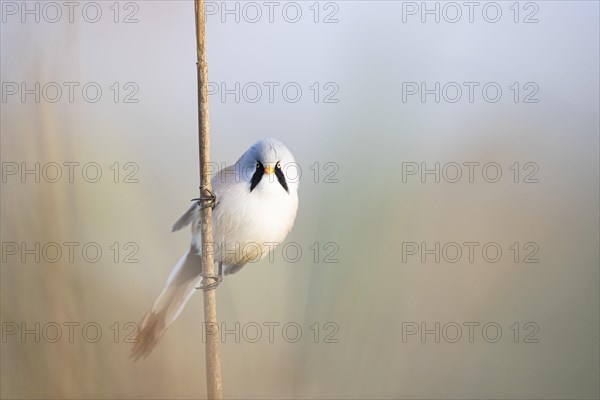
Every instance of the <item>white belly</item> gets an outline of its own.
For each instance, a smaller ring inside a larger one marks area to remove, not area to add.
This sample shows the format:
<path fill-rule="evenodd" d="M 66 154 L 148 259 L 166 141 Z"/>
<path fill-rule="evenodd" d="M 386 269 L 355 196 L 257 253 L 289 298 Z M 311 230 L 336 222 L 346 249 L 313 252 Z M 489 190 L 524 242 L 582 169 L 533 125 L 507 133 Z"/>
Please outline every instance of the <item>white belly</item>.
<path fill-rule="evenodd" d="M 259 185 L 254 191 L 250 192 L 244 183 L 227 188 L 227 194 L 215 192 L 217 203 L 213 213 L 213 228 L 215 247 L 215 260 L 225 265 L 225 272 L 234 272 L 249 262 L 257 261 L 267 256 L 268 252 L 283 241 L 291 229 L 295 219 L 298 203 L 298 198 L 295 192 L 289 194 L 278 185 Z"/>

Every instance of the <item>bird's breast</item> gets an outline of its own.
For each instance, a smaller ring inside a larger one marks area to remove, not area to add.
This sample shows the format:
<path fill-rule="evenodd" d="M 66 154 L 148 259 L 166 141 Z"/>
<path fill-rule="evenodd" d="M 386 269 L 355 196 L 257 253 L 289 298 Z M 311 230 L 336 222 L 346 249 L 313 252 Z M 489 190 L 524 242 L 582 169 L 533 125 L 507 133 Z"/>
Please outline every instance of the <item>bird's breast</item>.
<path fill-rule="evenodd" d="M 272 187 L 265 190 L 260 188 L 251 192 L 241 185 L 235 185 L 240 187 L 231 188 L 220 195 L 217 193 L 217 204 L 213 213 L 213 226 L 216 255 L 217 261 L 225 264 L 236 265 L 242 265 L 265 257 L 269 251 L 285 240 L 293 225 L 297 211 L 298 201 L 296 192 L 288 193 L 283 190 L 275 191 Z"/>

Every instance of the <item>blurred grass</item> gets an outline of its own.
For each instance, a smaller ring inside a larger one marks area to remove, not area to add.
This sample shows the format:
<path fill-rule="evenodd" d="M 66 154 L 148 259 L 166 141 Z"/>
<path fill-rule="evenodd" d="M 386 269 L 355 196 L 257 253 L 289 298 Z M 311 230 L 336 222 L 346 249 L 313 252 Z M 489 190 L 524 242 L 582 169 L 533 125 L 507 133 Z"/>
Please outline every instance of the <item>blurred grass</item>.
<path fill-rule="evenodd" d="M 287 143 L 306 172 L 314 162 L 339 164 L 338 184 L 313 183 L 309 172 L 301 182 L 299 216 L 289 240 L 300 243 L 305 254 L 298 264 L 286 263 L 278 251 L 275 262 L 249 265 L 218 288 L 219 317 L 231 328 L 235 323 L 296 322 L 303 328 L 302 340 L 294 344 L 278 339 L 236 343 L 230 335 L 222 347 L 224 386 L 226 398 L 524 398 L 598 398 L 598 238 L 598 76 L 598 44 L 585 29 L 598 33 L 597 4 L 543 3 L 545 22 L 531 32 L 464 26 L 445 32 L 446 40 L 423 34 L 424 26 L 398 26 L 392 2 L 367 9 L 363 3 L 345 3 L 340 25 L 310 29 L 276 25 L 279 35 L 270 42 L 273 26 L 213 25 L 209 57 L 214 80 L 334 80 L 342 87 L 340 104 L 224 104 L 212 100 L 213 161 L 231 163 L 257 138 L 272 135 Z M 193 25 L 190 3 L 144 2 L 139 26 L 61 24 L 56 26 L 2 25 L 2 80 L 78 81 L 136 81 L 141 87 L 139 104 L 2 103 L 1 161 L 100 163 L 106 175 L 99 183 L 2 183 L 0 214 L 2 242 L 98 242 L 106 252 L 99 263 L 3 263 L 0 270 L 0 321 L 43 325 L 50 322 L 98 323 L 104 331 L 98 344 L 84 341 L 78 328 L 73 344 L 64 337 L 56 343 L 11 337 L 1 344 L 0 394 L 2 398 L 200 398 L 205 396 L 201 297 L 195 296 L 153 355 L 143 362 L 131 363 L 124 324 L 138 321 L 159 293 L 170 270 L 189 243 L 188 232 L 169 233 L 170 226 L 197 193 L 196 136 Z M 521 104 L 402 104 L 395 89 L 403 80 L 501 76 L 504 80 L 529 78 L 533 72 L 544 92 L 543 103 L 526 108 Z M 539 185 L 514 185 L 507 179 L 497 184 L 401 183 L 401 162 L 497 161 L 506 167 L 514 162 L 536 161 L 541 167 Z M 513 264 L 508 256 L 499 263 L 402 263 L 399 251 L 402 241 L 472 241 L 503 243 L 534 241 L 540 244 L 540 264 Z M 499 322 L 505 330 L 515 322 L 535 321 L 540 327 L 538 344 L 512 344 L 508 331 L 500 343 L 402 343 L 402 323 L 406 321 Z M 140 166 L 138 184 L 113 183 L 108 167 L 115 162 L 135 162 Z M 113 263 L 108 245 L 133 241 L 139 245 L 138 264 Z M 332 321 L 339 326 L 338 343 L 314 343 L 310 325 Z M 309 245 L 337 243 L 339 264 L 314 263 Z M 258 46 L 240 73 L 237 50 L 230 46 L 242 39 Z M 525 73 L 512 74 L 515 40 L 540 52 L 522 54 Z M 317 55 L 330 54 L 331 60 L 298 62 L 297 46 L 307 46 L 306 36 Z M 493 49 L 483 46 L 491 65 L 478 66 L 479 28 L 495 41 Z M 453 38 L 464 40 L 459 59 L 446 52 Z M 536 42 L 538 36 L 557 39 L 551 50 Z M 360 63 L 355 61 L 357 45 L 370 53 Z M 268 42 L 286 51 L 274 60 Z M 358 38 L 357 27 L 379 26 Z M 109 327 L 119 322 L 118 344 Z M 138 46 L 141 35 L 157 45 Z M 576 65 L 585 65 L 587 73 L 575 74 Z M 442 54 L 449 64 L 438 62 Z"/>

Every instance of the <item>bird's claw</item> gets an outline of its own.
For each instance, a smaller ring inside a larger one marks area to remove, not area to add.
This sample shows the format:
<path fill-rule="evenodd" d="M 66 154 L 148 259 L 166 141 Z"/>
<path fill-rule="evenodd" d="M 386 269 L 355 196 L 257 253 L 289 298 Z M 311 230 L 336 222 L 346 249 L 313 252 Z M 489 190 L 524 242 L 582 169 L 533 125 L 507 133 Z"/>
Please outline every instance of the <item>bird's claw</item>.
<path fill-rule="evenodd" d="M 223 279 L 222 275 L 202 275 L 202 280 L 199 286 L 195 287 L 195 289 L 200 290 L 206 291 L 216 289 Z M 212 282 L 204 283 L 205 280 L 212 280 Z"/>
<path fill-rule="evenodd" d="M 205 208 L 209 207 L 213 208 L 216 202 L 216 196 L 210 190 L 205 188 L 204 191 L 205 191 L 209 194 L 207 195 L 202 195 L 201 197 L 192 199 L 192 201 L 197 201 L 198 206 L 202 209 Z"/>

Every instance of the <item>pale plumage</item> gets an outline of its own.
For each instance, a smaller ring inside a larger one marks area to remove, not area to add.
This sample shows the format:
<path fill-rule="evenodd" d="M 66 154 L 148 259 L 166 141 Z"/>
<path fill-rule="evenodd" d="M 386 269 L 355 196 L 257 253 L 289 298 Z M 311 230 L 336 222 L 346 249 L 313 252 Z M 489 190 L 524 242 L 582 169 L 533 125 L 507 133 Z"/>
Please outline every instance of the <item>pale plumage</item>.
<path fill-rule="evenodd" d="M 282 242 L 293 226 L 298 205 L 297 189 L 298 185 L 297 179 L 290 179 L 289 170 L 293 178 L 298 176 L 294 156 L 280 141 L 270 138 L 259 141 L 246 151 L 235 164 L 220 171 L 211 180 L 216 202 L 213 211 L 213 240 L 215 244 L 215 264 L 221 265 L 225 276 L 237 272 L 247 263 L 266 257 L 273 244 Z M 137 341 L 132 352 L 132 357 L 136 359 L 147 356 L 154 348 L 168 327 L 179 315 L 201 280 L 202 267 L 199 252 L 201 247 L 199 206 L 195 204 L 173 225 L 173 231 L 192 224 L 192 242 L 189 251 L 182 257 L 169 276 L 166 286 L 149 313 L 144 317 L 136 337 Z"/>

